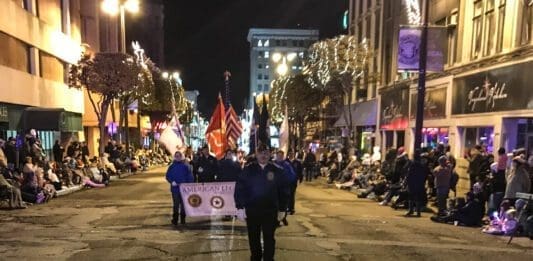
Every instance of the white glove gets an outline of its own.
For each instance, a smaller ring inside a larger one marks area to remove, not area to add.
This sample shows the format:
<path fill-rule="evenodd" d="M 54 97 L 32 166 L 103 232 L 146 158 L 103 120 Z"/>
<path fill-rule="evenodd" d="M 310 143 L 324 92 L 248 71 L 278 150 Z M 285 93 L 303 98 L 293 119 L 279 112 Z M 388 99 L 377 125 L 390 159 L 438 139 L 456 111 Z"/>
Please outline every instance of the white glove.
<path fill-rule="evenodd" d="M 170 184 L 174 187 L 178 186 L 178 184 L 174 181 Z"/>
<path fill-rule="evenodd" d="M 246 217 L 246 214 L 245 209 L 237 209 L 236 213 L 237 219 L 241 221 L 245 221 Z"/>
<path fill-rule="evenodd" d="M 278 216 L 277 217 L 278 221 L 282 221 L 286 216 L 286 212 L 278 212 Z"/>

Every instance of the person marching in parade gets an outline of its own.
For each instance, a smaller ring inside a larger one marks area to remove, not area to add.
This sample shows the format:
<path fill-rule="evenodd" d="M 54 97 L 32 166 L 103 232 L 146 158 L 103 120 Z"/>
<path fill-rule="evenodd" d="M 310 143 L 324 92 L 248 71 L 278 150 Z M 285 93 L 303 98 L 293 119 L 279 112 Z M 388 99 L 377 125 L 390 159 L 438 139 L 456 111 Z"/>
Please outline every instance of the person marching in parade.
<path fill-rule="evenodd" d="M 271 155 L 269 150 L 266 146 L 262 145 L 257 148 L 257 162 L 249 163 L 244 169 L 236 183 L 235 192 L 235 203 L 238 210 L 238 217 L 242 219 L 246 218 L 248 233 L 249 244 L 251 253 L 251 260 L 263 260 L 268 261 L 273 260 L 275 251 L 275 240 L 274 238 L 275 230 L 280 221 L 285 218 L 289 195 L 289 185 L 287 177 L 284 173 L 284 170 L 269 161 Z M 263 236 L 264 250 L 261 246 L 261 232 Z"/>
<path fill-rule="evenodd" d="M 194 179 L 190 169 L 188 165 L 184 163 L 184 157 L 181 151 L 177 150 L 174 155 L 174 159 L 172 163 L 169 167 L 166 174 L 166 179 L 169 184 L 170 182 L 173 204 L 173 215 L 171 223 L 176 226 L 177 224 L 179 216 L 181 224 L 185 224 L 185 215 L 184 204 L 181 197 L 179 186 L 182 183 L 190 183 L 194 181 Z"/>
<path fill-rule="evenodd" d="M 280 150 L 276 152 L 275 164 L 283 169 L 289 183 L 289 192 L 288 207 L 287 211 L 290 213 L 294 213 L 295 198 L 295 194 L 297 185 L 297 180 L 298 182 L 297 176 L 290 161 L 287 159 L 285 157 L 284 151 Z M 287 221 L 283 220 L 286 225 Z"/>

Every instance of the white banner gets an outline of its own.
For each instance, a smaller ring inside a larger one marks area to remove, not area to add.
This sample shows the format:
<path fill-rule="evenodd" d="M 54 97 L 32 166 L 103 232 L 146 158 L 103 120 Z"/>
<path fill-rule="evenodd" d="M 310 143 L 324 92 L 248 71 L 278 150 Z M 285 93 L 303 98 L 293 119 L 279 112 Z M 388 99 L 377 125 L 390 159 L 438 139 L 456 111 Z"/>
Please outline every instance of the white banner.
<path fill-rule="evenodd" d="M 180 191 L 185 208 L 186 214 L 188 216 L 205 216 L 228 215 L 236 215 L 236 209 L 234 200 L 235 182 L 215 182 L 213 183 L 186 183 L 180 184 Z"/>

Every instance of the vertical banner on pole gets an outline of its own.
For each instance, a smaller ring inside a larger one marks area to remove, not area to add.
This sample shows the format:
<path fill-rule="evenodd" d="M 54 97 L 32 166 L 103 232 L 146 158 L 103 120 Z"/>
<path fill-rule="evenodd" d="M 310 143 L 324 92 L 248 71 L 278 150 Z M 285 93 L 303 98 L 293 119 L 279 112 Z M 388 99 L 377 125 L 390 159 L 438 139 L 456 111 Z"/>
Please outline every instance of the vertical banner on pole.
<path fill-rule="evenodd" d="M 414 27 L 410 26 L 408 27 L 401 27 L 399 31 L 398 46 L 398 56 L 397 65 L 398 71 L 419 71 L 420 45 L 422 31 L 422 27 Z M 441 72 L 444 70 L 445 56 L 445 51 L 447 47 L 447 34 L 446 27 L 437 26 L 428 28 L 427 64 L 426 70 L 430 72 Z"/>

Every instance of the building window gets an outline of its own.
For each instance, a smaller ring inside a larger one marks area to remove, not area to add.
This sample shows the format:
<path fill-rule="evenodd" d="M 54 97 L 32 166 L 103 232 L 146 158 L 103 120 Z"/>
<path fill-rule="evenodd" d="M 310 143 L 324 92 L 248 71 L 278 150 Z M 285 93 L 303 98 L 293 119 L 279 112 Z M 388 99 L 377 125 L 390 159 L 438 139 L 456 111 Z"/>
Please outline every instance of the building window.
<path fill-rule="evenodd" d="M 260 92 L 262 91 L 262 84 L 258 84 L 257 91 Z"/>
<path fill-rule="evenodd" d="M 362 39 L 362 22 L 360 22 L 362 21 L 358 22 L 357 29 L 357 36 L 358 41 L 361 41 Z"/>
<path fill-rule="evenodd" d="M 494 53 L 496 44 L 495 43 L 495 37 L 498 35 L 494 33 L 495 29 L 496 20 L 495 15 L 495 9 L 494 0 L 488 0 L 484 3 L 486 4 L 485 9 L 485 17 L 484 21 L 485 25 L 484 24 L 485 33 L 484 31 L 485 40 L 484 42 L 486 43 L 484 53 L 485 57 Z"/>
<path fill-rule="evenodd" d="M 304 47 L 304 41 L 303 40 L 300 40 L 298 41 L 299 47 Z"/>
<path fill-rule="evenodd" d="M 269 40 L 267 40 L 265 41 L 263 46 L 265 47 L 269 47 Z"/>
<path fill-rule="evenodd" d="M 276 40 L 276 46 L 281 46 L 281 41 L 280 40 Z"/>
<path fill-rule="evenodd" d="M 296 47 L 298 46 L 298 44 L 297 40 L 293 40 L 292 43 L 293 46 Z"/>
<path fill-rule="evenodd" d="M 264 77 L 265 80 L 268 80 L 269 79 L 269 75 L 267 74 L 265 74 Z"/>
<path fill-rule="evenodd" d="M 269 56 L 269 51 L 265 51 L 264 56 L 264 58 L 267 58 L 268 60 Z"/>
<path fill-rule="evenodd" d="M 40 72 L 40 76 L 45 79 L 63 83 L 65 82 L 65 77 L 68 70 L 66 69 L 67 65 L 63 62 L 54 56 L 39 50 Z"/>
<path fill-rule="evenodd" d="M 263 47 L 263 45 L 262 40 L 258 40 L 257 46 L 259 47 Z"/>
<path fill-rule="evenodd" d="M 299 52 L 298 54 L 299 58 L 303 59 L 305 54 L 303 53 L 305 52 Z"/>
<path fill-rule="evenodd" d="M 521 44 L 528 44 L 530 43 L 532 39 L 533 29 L 533 1 L 529 1 L 523 0 L 524 1 L 520 1 L 522 5 L 522 12 L 521 33 Z"/>
<path fill-rule="evenodd" d="M 23 42 L 11 36 L 4 33 L 0 32 L 0 65 L 2 65 L 14 69 L 30 73 L 31 72 L 30 55 L 30 46 Z"/>
<path fill-rule="evenodd" d="M 29 1 L 31 0 L 20 0 L 21 7 L 26 10 L 29 11 L 30 11 L 30 5 Z"/>
<path fill-rule="evenodd" d="M 259 51 L 258 56 L 258 58 L 263 58 L 264 56 L 264 52 L 263 51 Z"/>
<path fill-rule="evenodd" d="M 287 46 L 287 40 L 283 40 L 282 42 L 282 46 Z"/>
<path fill-rule="evenodd" d="M 448 41 L 447 60 L 447 64 L 450 65 L 454 64 L 456 61 L 457 39 L 457 28 L 458 14 L 457 9 L 451 12 L 453 13 L 450 16 L 448 23 Z"/>
<path fill-rule="evenodd" d="M 263 67 L 263 65 L 262 64 L 258 64 L 258 69 L 262 69 Z"/>
<path fill-rule="evenodd" d="M 358 13 L 361 14 L 363 13 L 363 1 L 361 0 L 359 2 Z"/>
<path fill-rule="evenodd" d="M 374 29 L 375 27 L 374 36 L 374 49 L 376 49 L 376 51 L 379 47 L 380 35 L 380 12 L 378 8 L 375 12 L 374 18 L 375 24 Z"/>
<path fill-rule="evenodd" d="M 257 79 L 260 80 L 264 77 L 263 76 L 262 74 L 258 74 L 258 75 Z"/>
<path fill-rule="evenodd" d="M 472 52 L 471 56 L 473 60 L 480 57 L 480 55 L 482 47 L 482 29 L 483 7 L 483 1 L 479 0 L 478 0 L 474 2 L 474 14 L 472 22 L 473 28 L 472 33 L 473 31 L 472 38 Z"/>
<path fill-rule="evenodd" d="M 367 39 L 371 39 L 371 20 L 372 16 L 371 15 L 367 15 L 366 20 L 366 37 Z"/>
<path fill-rule="evenodd" d="M 503 49 L 504 29 L 505 16 L 506 6 L 506 1 L 504 0 L 500 0 L 500 4 L 498 10 L 498 24 L 497 35 L 496 52 L 500 53 Z"/>
<path fill-rule="evenodd" d="M 265 65 L 265 69 L 269 69 L 271 67 L 268 65 L 269 64 Z"/>

